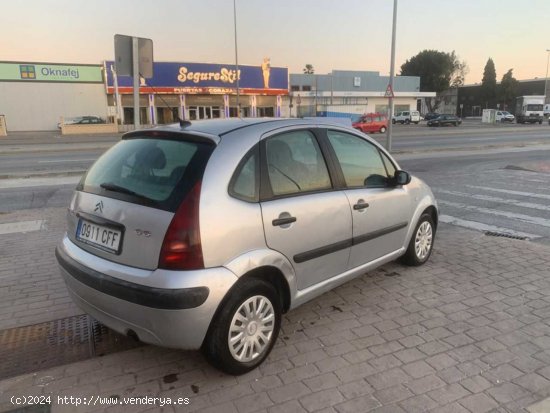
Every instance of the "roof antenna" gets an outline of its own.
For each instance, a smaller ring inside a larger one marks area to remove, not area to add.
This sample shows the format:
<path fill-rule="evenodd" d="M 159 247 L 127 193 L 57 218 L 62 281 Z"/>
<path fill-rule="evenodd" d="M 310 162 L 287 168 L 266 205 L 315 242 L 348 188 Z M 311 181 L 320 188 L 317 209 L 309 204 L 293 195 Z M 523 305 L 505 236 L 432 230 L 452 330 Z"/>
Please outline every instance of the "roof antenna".
<path fill-rule="evenodd" d="M 183 128 L 187 127 L 191 125 L 191 122 L 189 121 L 184 120 L 180 118 L 178 118 L 179 120 L 180 127 Z"/>

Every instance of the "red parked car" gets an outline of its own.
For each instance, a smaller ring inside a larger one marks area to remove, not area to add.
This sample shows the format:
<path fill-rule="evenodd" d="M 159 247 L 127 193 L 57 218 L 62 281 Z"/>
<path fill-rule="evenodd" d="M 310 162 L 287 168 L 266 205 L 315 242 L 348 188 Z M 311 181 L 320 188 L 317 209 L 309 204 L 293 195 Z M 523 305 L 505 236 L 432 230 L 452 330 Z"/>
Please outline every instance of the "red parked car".
<path fill-rule="evenodd" d="M 352 123 L 352 127 L 365 133 L 373 133 L 378 132 L 383 133 L 387 131 L 388 120 L 386 114 L 376 113 L 364 114 L 357 122 Z"/>

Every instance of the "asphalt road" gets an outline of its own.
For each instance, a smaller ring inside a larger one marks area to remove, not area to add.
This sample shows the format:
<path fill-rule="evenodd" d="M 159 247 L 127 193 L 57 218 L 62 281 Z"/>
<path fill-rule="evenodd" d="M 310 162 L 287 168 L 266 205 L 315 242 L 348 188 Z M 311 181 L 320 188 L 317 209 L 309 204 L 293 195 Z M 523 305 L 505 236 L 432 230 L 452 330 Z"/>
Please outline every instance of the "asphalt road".
<path fill-rule="evenodd" d="M 0 154 L 0 177 L 32 176 L 38 174 L 81 173 L 89 168 L 92 164 L 106 149 L 81 149 L 77 150 L 54 151 L 50 152 L 46 151 L 4 153 Z"/>
<path fill-rule="evenodd" d="M 430 150 L 469 149 L 481 149 L 504 145 L 511 146 L 519 146 L 550 143 L 550 127 L 547 123 L 532 125 L 500 124 L 496 125 L 482 125 L 475 123 L 467 122 L 458 127 L 449 126 L 445 127 L 428 127 L 424 124 L 414 125 L 394 125 L 394 135 L 392 141 L 392 152 L 396 153 L 413 151 L 420 152 Z M 385 146 L 386 140 L 385 135 L 373 133 L 372 137 Z"/>
<path fill-rule="evenodd" d="M 110 136 L 61 137 L 55 133 L 45 133 L 34 135 L 3 138 L 0 142 L 0 178 L 47 173 L 61 174 L 66 173 L 76 173 L 88 169 L 97 157 L 120 139 L 120 135 Z M 395 125 L 392 148 L 394 154 L 413 152 L 421 153 L 454 149 L 485 149 L 503 146 L 518 147 L 540 144 L 550 144 L 550 127 L 545 122 L 541 125 L 482 125 L 478 123 L 466 122 L 458 127 L 429 128 L 425 124 L 413 125 Z M 374 134 L 370 135 L 382 144 L 386 142 L 385 135 Z"/>
<path fill-rule="evenodd" d="M 550 128 L 544 124 L 534 126 L 512 125 L 490 128 L 480 128 L 468 127 L 431 129 L 421 125 L 397 126 L 394 141 L 395 155 L 403 168 L 425 180 L 432 188 L 439 202 L 443 222 L 478 230 L 529 238 L 535 241 L 550 244 L 550 144 Z M 14 145 L 0 146 L 0 184 L 0 213 L 31 208 L 64 207 L 68 205 L 73 189 L 82 171 L 88 168 L 101 153 L 119 138 L 115 137 L 99 142 L 78 142 L 66 147 L 72 150 L 30 151 L 38 145 L 49 145 L 44 142 L 29 145 L 28 150 L 6 151 Z M 28 179 L 6 179 L 7 176 L 28 176 L 39 175 Z M 42 173 L 55 174 L 60 176 L 41 177 Z M 459 148 L 475 148 L 468 151 L 455 150 Z M 102 148 L 89 149 L 95 145 Z"/>
<path fill-rule="evenodd" d="M 488 231 L 496 233 L 527 238 L 537 242 L 550 244 L 550 145 L 545 148 L 540 147 L 534 150 L 522 149 L 493 150 L 490 154 L 479 151 L 466 154 L 454 153 L 431 153 L 429 157 L 415 156 L 401 156 L 400 163 L 401 167 L 424 180 L 430 185 L 438 201 L 441 215 L 441 221 L 484 232 Z"/>

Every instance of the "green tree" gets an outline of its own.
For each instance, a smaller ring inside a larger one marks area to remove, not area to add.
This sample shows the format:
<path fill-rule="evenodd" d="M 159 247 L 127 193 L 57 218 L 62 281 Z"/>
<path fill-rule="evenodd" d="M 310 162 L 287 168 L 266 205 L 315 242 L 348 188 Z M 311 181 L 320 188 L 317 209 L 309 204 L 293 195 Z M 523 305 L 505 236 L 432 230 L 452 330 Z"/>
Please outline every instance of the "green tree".
<path fill-rule="evenodd" d="M 513 69 L 509 69 L 503 76 L 500 85 L 498 89 L 498 94 L 499 100 L 503 105 L 503 109 L 506 110 L 508 109 L 517 95 L 518 91 L 519 84 L 518 80 L 514 78 L 513 73 Z"/>
<path fill-rule="evenodd" d="M 306 64 L 303 70 L 303 73 L 306 74 L 314 74 L 314 68 L 312 64 Z"/>
<path fill-rule="evenodd" d="M 420 76 L 420 91 L 427 91 L 440 93 L 448 89 L 452 86 L 456 87 L 464 82 L 464 78 L 469 69 L 464 61 L 460 61 L 454 51 L 450 53 L 443 52 L 435 50 L 424 50 L 406 61 L 401 67 L 401 76 Z M 438 95 L 434 98 L 426 98 L 426 103 L 430 112 L 435 111 L 439 106 L 442 100 Z"/>
<path fill-rule="evenodd" d="M 496 103 L 497 87 L 496 76 L 496 72 L 495 65 L 492 59 L 493 58 L 489 58 L 485 66 L 481 86 L 481 93 L 485 103 L 486 108 L 494 107 Z"/>

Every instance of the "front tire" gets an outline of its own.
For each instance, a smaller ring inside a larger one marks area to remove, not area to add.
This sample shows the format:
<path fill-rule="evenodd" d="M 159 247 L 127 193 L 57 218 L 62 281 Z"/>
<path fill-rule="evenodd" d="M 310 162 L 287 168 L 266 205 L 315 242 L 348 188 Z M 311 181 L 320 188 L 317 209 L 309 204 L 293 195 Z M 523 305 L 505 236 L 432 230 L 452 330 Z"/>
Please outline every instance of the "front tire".
<path fill-rule="evenodd" d="M 208 361 L 217 368 L 229 374 L 239 375 L 249 372 L 261 364 L 270 353 L 277 339 L 281 323 L 282 306 L 280 298 L 272 284 L 259 279 L 252 278 L 243 281 L 243 284 L 229 294 L 213 321 L 202 348 L 204 354 Z"/>
<path fill-rule="evenodd" d="M 412 266 L 420 266 L 427 262 L 431 254 L 434 244 L 435 230 L 435 226 L 431 215 L 426 213 L 421 216 L 414 231 L 406 252 L 401 260 L 404 264 Z"/>
<path fill-rule="evenodd" d="M 382 126 L 379 131 L 381 132 L 379 133 L 385 133 L 386 131 L 386 127 L 384 126 Z"/>

